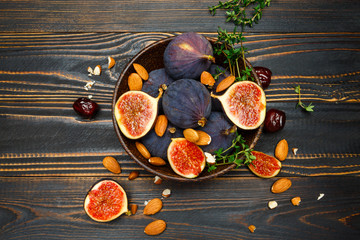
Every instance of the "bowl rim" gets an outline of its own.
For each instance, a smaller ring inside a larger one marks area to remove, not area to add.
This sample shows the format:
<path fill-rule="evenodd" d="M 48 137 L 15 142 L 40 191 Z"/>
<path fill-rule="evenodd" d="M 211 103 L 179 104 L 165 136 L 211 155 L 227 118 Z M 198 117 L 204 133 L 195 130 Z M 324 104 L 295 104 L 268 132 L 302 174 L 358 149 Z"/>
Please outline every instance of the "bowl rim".
<path fill-rule="evenodd" d="M 126 65 L 122 71 L 115 85 L 112 98 L 112 109 L 111 109 L 113 125 L 117 136 L 122 146 L 129 156 L 139 165 L 149 172 L 164 179 L 177 181 L 180 182 L 198 182 L 214 178 L 224 174 L 234 168 L 237 164 L 230 164 L 226 167 L 209 175 L 201 176 L 194 178 L 185 178 L 181 176 L 171 176 L 158 172 L 145 164 L 134 155 L 125 142 L 122 136 L 122 134 L 117 124 L 114 112 L 114 108 L 118 98 L 116 98 L 117 94 L 119 91 L 121 80 L 124 79 L 125 74 L 132 66 L 136 62 L 139 57 L 153 47 L 166 42 L 169 42 L 177 36 L 172 36 L 154 42 L 150 44 L 144 48 L 133 57 Z M 261 135 L 264 126 L 263 122 L 259 128 L 258 127 L 254 139 L 249 146 L 251 150 L 254 148 Z M 257 84 L 261 86 L 260 81 L 257 75 L 249 61 L 245 59 L 247 66 L 251 67 L 253 75 Z M 206 37 L 213 45 L 215 41 L 215 38 L 209 37 Z"/>

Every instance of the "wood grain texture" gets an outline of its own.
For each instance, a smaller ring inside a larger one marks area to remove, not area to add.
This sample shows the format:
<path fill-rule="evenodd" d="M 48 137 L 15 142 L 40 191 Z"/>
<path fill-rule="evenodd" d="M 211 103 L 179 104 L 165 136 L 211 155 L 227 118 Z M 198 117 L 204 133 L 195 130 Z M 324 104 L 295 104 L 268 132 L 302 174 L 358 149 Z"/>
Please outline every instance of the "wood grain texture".
<path fill-rule="evenodd" d="M 148 178 L 139 178 L 130 182 L 123 173 L 118 177 L 114 177 L 124 188 L 127 193 L 130 204 L 136 204 L 140 207 L 134 216 L 123 216 L 109 223 L 96 223 L 85 214 L 82 204 L 87 191 L 100 178 L 94 177 L 59 177 L 1 178 L 0 187 L 0 239 L 151 239 L 142 232 L 146 225 L 155 219 L 163 219 L 167 224 L 167 230 L 156 238 L 160 239 L 348 239 L 357 239 L 360 234 L 360 201 L 358 193 L 360 183 L 358 177 L 343 177 L 291 178 L 293 185 L 289 190 L 281 194 L 270 193 L 270 188 L 275 179 L 244 178 L 230 179 L 216 179 L 205 182 L 185 185 L 178 183 L 164 181 L 162 185 L 156 185 Z M 172 196 L 163 200 L 163 209 L 153 216 L 143 216 L 144 202 L 156 197 L 161 197 L 161 191 L 166 188 L 171 188 Z M 300 196 L 302 200 L 300 206 L 295 207 L 290 202 L 290 198 Z M 277 201 L 279 206 L 271 211 L 266 205 L 271 199 Z M 251 224 L 256 226 L 255 232 L 251 234 L 247 228 Z M 322 199 L 316 200 L 321 192 L 325 194 Z"/>
<path fill-rule="evenodd" d="M 131 58 L 144 47 L 156 41 L 173 35 L 166 33 L 131 33 L 33 34 L 0 34 L 0 111 L 0 176 L 110 176 L 102 166 L 100 161 L 107 155 L 115 156 L 122 165 L 125 172 L 139 168 L 123 150 L 115 134 L 111 118 L 111 101 L 115 83 L 122 69 Z M 250 50 L 248 57 L 254 66 L 266 66 L 273 71 L 272 85 L 265 91 L 269 108 L 277 108 L 286 112 L 287 120 L 285 128 L 276 134 L 263 133 L 255 149 L 272 155 L 277 142 L 284 138 L 289 142 L 290 148 L 296 147 L 300 149 L 295 157 L 291 152 L 280 175 L 285 176 L 359 175 L 360 138 L 358 133 L 360 129 L 360 106 L 359 102 L 360 72 L 359 34 L 341 33 L 320 34 L 316 33 L 294 34 L 250 34 L 246 45 Z M 101 110 L 94 120 L 87 121 L 76 115 L 72 108 L 73 101 L 79 97 L 90 95 L 100 104 Z M 303 101 L 307 103 L 311 101 L 315 104 L 315 112 L 307 113 L 295 108 L 298 95 L 294 91 L 294 85 L 301 85 Z M 253 176 L 247 169 L 241 168 L 227 173 L 225 177 Z M 104 70 L 101 76 L 88 76 L 87 66 L 94 67 L 98 64 L 102 65 Z M 107 56 L 113 56 L 117 62 L 112 70 L 106 69 Z M 88 91 L 84 90 L 85 83 L 95 81 L 94 86 Z M 144 176 L 152 176 L 143 171 Z"/>
<path fill-rule="evenodd" d="M 232 30 L 232 24 L 226 24 L 224 12 L 220 11 L 213 17 L 209 14 L 208 7 L 218 4 L 218 0 L 185 0 L 181 1 L 171 0 L 115 0 L 109 1 L 89 0 L 85 1 L 81 0 L 49 1 L 40 0 L 28 1 L 21 1 L 2 0 L 0 4 L 0 32 L 146 32 L 150 31 L 163 32 L 182 32 L 186 31 L 209 32 L 215 32 L 218 26 Z M 356 0 L 331 1 L 321 0 L 314 1 L 308 0 L 272 0 L 270 8 L 265 9 L 261 23 L 248 31 L 257 32 L 334 32 L 354 31 L 359 32 L 360 26 L 360 3 Z"/>

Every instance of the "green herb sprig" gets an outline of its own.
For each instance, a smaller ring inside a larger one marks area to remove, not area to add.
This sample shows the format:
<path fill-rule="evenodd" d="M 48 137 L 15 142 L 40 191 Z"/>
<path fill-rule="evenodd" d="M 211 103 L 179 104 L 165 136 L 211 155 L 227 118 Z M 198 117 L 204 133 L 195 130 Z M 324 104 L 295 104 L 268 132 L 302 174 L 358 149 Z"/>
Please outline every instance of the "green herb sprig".
<path fill-rule="evenodd" d="M 301 100 L 301 90 L 300 85 L 298 85 L 294 87 L 295 91 L 298 95 L 298 102 L 296 106 L 296 107 L 300 107 L 299 106 L 303 109 L 308 112 L 312 112 L 314 111 L 313 108 L 315 107 L 310 101 L 310 104 L 309 105 L 305 105 Z"/>
<path fill-rule="evenodd" d="M 245 139 L 241 135 L 236 132 L 236 137 L 233 139 L 232 144 L 229 148 L 225 149 L 225 150 L 221 148 L 216 151 L 215 152 L 216 163 L 213 165 L 208 164 L 208 172 L 215 170 L 218 166 L 231 164 L 235 163 L 237 168 L 241 166 L 248 166 L 252 161 L 256 159 L 256 158 L 252 153 L 253 149 L 250 149 L 248 145 L 245 143 Z"/>
<path fill-rule="evenodd" d="M 246 40 L 243 35 L 243 31 L 246 26 L 252 27 L 255 22 L 256 25 L 261 18 L 263 9 L 269 6 L 271 0 L 229 0 L 225 2 L 219 1 L 218 5 L 209 7 L 210 14 L 215 15 L 217 10 L 221 9 L 225 10 L 226 22 L 233 22 L 235 25 L 233 32 L 228 32 L 224 29 L 218 28 L 218 37 L 214 49 L 215 54 L 219 55 L 223 54 L 226 58 L 225 63 L 229 65 L 228 69 L 232 75 L 236 77 L 236 81 L 250 80 L 254 80 L 251 76 L 251 68 L 248 68 L 245 59 L 245 54 L 247 53 L 247 49 L 242 45 Z M 254 6 L 250 17 L 247 16 L 249 6 Z M 240 27 L 240 31 L 236 30 L 239 25 Z M 244 67 L 239 67 L 241 63 Z"/>

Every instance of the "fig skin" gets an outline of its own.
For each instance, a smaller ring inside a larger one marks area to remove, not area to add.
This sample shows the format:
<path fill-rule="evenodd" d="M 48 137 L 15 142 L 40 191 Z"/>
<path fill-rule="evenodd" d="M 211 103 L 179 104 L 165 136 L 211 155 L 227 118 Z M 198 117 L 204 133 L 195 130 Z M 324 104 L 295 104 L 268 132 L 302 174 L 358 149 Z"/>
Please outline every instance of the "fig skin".
<path fill-rule="evenodd" d="M 162 137 L 160 137 L 156 134 L 154 129 L 153 129 L 141 139 L 141 141 L 147 149 L 150 152 L 151 156 L 158 157 L 163 158 L 161 159 L 167 160 L 167 149 L 170 143 L 172 138 L 177 138 L 182 136 L 182 131 L 170 123 L 168 123 L 167 129 Z M 172 131 L 174 128 L 176 132 L 172 133 Z"/>
<path fill-rule="evenodd" d="M 181 79 L 172 83 L 167 89 L 164 94 L 162 102 L 164 112 L 169 121 L 174 125 L 180 128 L 186 129 L 187 128 L 194 128 L 206 125 L 206 118 L 210 117 L 211 111 L 211 97 L 209 92 L 203 84 L 198 81 L 191 79 Z"/>
<path fill-rule="evenodd" d="M 211 63 L 215 61 L 213 55 L 213 51 L 211 43 L 203 36 L 197 33 L 193 32 L 188 32 L 177 36 L 172 40 L 166 48 L 164 54 L 164 65 L 167 72 L 172 78 L 176 80 L 184 78 L 198 79 L 203 71 L 205 71 L 210 67 Z"/>
<path fill-rule="evenodd" d="M 148 80 L 143 83 L 142 91 L 143 91 L 149 94 L 151 96 L 156 98 L 159 93 L 159 88 L 164 86 L 165 85 L 166 87 L 170 85 L 170 84 L 175 81 L 166 73 L 165 68 L 160 68 L 162 69 L 157 69 L 150 72 Z M 163 98 L 159 99 L 159 111 L 162 111 L 162 99 Z"/>
<path fill-rule="evenodd" d="M 205 151 L 203 152 L 208 152 L 212 154 L 221 148 L 225 150 L 231 146 L 233 140 L 236 136 L 236 132 L 237 128 L 232 124 L 228 120 L 224 113 L 220 112 L 212 112 L 208 120 L 206 125 L 201 130 L 205 132 L 211 136 L 211 144 L 200 147 Z"/>

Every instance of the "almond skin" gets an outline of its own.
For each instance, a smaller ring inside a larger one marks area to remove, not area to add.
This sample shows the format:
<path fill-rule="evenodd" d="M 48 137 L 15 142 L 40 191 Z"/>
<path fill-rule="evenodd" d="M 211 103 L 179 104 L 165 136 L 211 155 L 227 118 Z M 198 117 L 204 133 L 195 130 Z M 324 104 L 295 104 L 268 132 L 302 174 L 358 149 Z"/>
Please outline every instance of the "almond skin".
<path fill-rule="evenodd" d="M 291 180 L 287 178 L 281 178 L 274 182 L 274 183 L 271 188 L 271 191 L 274 193 L 280 193 L 284 192 L 290 188 L 292 184 Z"/>
<path fill-rule="evenodd" d="M 129 90 L 140 91 L 141 91 L 143 84 L 143 82 L 140 76 L 136 73 L 131 73 L 128 78 L 128 84 Z"/>
<path fill-rule="evenodd" d="M 161 199 L 157 198 L 153 198 L 155 199 L 150 200 L 146 206 L 145 207 L 143 211 L 144 214 L 147 215 L 151 215 L 155 214 L 161 210 L 163 205 Z"/>
<path fill-rule="evenodd" d="M 168 120 L 166 116 L 164 115 L 159 115 L 157 118 L 155 125 L 155 126 L 154 130 L 156 134 L 160 137 L 162 137 L 164 134 L 167 128 L 168 122 Z"/>
<path fill-rule="evenodd" d="M 145 234 L 155 236 L 153 235 L 158 235 L 162 233 L 166 228 L 166 222 L 162 220 L 155 220 L 147 225 L 144 230 Z"/>
<path fill-rule="evenodd" d="M 146 81 L 147 79 L 148 81 L 149 75 L 147 71 L 142 65 L 135 63 L 134 62 L 133 66 L 136 72 L 142 79 Z"/>
<path fill-rule="evenodd" d="M 150 152 L 147 149 L 143 144 L 139 142 L 135 142 L 136 147 L 139 152 L 144 158 L 149 159 L 151 156 Z"/>
<path fill-rule="evenodd" d="M 148 162 L 153 165 L 156 166 L 162 166 L 166 165 L 165 159 L 164 161 L 162 158 L 158 157 L 152 157 L 150 158 L 149 158 Z"/>
<path fill-rule="evenodd" d="M 205 132 L 200 130 L 196 130 L 199 136 L 199 140 L 194 143 L 201 146 L 204 145 L 209 145 L 211 142 L 211 136 Z"/>
<path fill-rule="evenodd" d="M 121 168 L 118 162 L 115 158 L 108 156 L 103 159 L 103 164 L 106 169 L 113 173 L 117 174 L 121 173 Z"/>
<path fill-rule="evenodd" d="M 216 92 L 221 92 L 228 88 L 229 87 L 233 84 L 235 80 L 235 76 L 231 76 L 233 75 L 229 76 L 224 79 L 220 82 L 216 88 Z"/>
<path fill-rule="evenodd" d="M 288 144 L 286 140 L 285 139 L 281 139 L 283 140 L 279 141 L 275 149 L 275 156 L 278 160 L 283 161 L 287 158 L 288 152 Z"/>
<path fill-rule="evenodd" d="M 209 72 L 205 71 L 203 71 L 200 77 L 200 80 L 202 84 L 212 87 L 215 83 L 215 79 L 213 77 Z"/>
<path fill-rule="evenodd" d="M 129 174 L 128 179 L 129 180 L 133 180 L 137 178 L 139 176 L 139 172 L 137 171 L 133 171 Z"/>
<path fill-rule="evenodd" d="M 197 131 L 193 129 L 189 128 L 183 131 L 183 134 L 185 138 L 186 139 L 191 142 L 195 143 L 196 142 L 200 139 L 200 137 Z"/>

